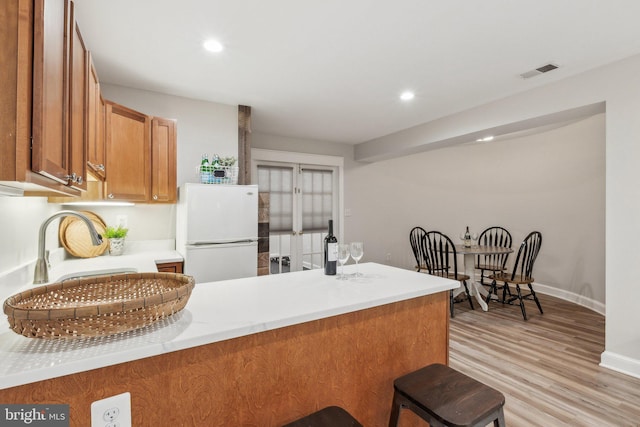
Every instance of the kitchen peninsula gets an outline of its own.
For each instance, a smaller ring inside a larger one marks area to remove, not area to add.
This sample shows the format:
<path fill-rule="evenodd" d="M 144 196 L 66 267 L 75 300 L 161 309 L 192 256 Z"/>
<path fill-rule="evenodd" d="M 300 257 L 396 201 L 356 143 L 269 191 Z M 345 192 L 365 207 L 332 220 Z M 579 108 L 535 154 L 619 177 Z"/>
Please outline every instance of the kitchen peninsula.
<path fill-rule="evenodd" d="M 24 338 L 6 329 L 0 336 L 0 403 L 57 403 L 70 405 L 71 426 L 86 426 L 90 421 L 90 402 L 128 391 L 131 395 L 133 425 L 279 426 L 327 405 L 341 405 L 366 425 L 385 425 L 388 416 L 395 377 L 433 362 L 448 363 L 448 293 L 458 282 L 373 263 L 359 265 L 363 278 L 340 281 L 317 270 L 197 284 L 185 309 L 171 318 L 149 328 L 117 336 L 86 340 L 45 340 Z M 347 273 L 353 272 L 352 267 L 345 267 Z"/>

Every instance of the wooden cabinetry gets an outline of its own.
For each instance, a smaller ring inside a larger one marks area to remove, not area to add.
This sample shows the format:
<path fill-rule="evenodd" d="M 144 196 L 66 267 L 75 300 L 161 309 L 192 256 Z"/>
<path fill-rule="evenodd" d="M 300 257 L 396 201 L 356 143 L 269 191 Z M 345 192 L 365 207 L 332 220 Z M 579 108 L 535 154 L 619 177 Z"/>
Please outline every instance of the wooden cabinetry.
<path fill-rule="evenodd" d="M 156 264 L 158 272 L 180 273 L 183 273 L 183 262 L 170 262 L 168 263 L 158 263 Z"/>
<path fill-rule="evenodd" d="M 176 202 L 177 198 L 176 146 L 176 121 L 154 117 L 152 120 L 151 145 L 151 201 L 159 203 L 171 203 Z"/>
<path fill-rule="evenodd" d="M 105 193 L 108 200 L 123 200 L 135 202 L 164 203 L 173 203 L 177 200 L 176 187 L 177 178 L 176 167 L 176 122 L 172 120 L 149 116 L 110 101 L 105 101 L 106 109 L 106 172 Z"/>
<path fill-rule="evenodd" d="M 0 5 L 0 66 L 2 73 L 0 84 L 0 184 L 24 189 L 27 194 L 81 197 L 85 200 L 113 199 L 150 203 L 176 203 L 176 121 L 151 117 L 114 103 L 107 104 L 101 97 L 98 75 L 74 17 L 74 3 L 70 0 L 1 0 Z M 93 176 L 105 182 L 104 186 L 90 186 L 101 191 L 80 191 L 87 189 L 87 164 Z"/>
<path fill-rule="evenodd" d="M 75 78 L 80 86 L 76 87 L 72 76 L 73 70 L 82 68 L 82 53 L 85 49 L 78 29 L 74 22 L 72 1 L 68 0 L 3 0 L 0 4 L 0 42 L 2 49 L 0 56 L 0 64 L 3 74 L 0 84 L 0 117 L 2 133 L 0 144 L 0 180 L 39 194 L 50 191 L 78 196 L 85 180 L 84 165 L 80 160 L 85 142 L 82 135 L 82 118 L 71 122 L 71 108 L 83 115 L 84 108 L 75 102 L 82 102 L 84 82 L 79 82 L 82 72 L 75 71 Z M 75 172 L 76 180 L 70 179 Z"/>
<path fill-rule="evenodd" d="M 83 190 L 87 190 L 87 173 L 86 158 L 88 109 L 87 100 L 87 95 L 89 73 L 88 52 L 82 38 L 79 26 L 75 21 L 73 3 L 71 3 L 72 32 L 70 50 L 69 95 L 69 165 L 68 172 L 71 177 L 69 185 Z"/>
<path fill-rule="evenodd" d="M 92 174 L 100 180 L 104 180 L 106 164 L 105 155 L 105 104 L 101 94 L 100 85 L 97 72 L 93 63 L 91 53 L 88 57 L 89 68 L 88 91 L 87 144 L 87 165 Z"/>
<path fill-rule="evenodd" d="M 107 180 L 105 184 L 105 193 L 107 198 L 111 200 L 125 200 L 135 202 L 147 202 L 150 198 L 151 170 L 151 158 L 150 117 L 144 114 L 112 102 L 105 100 L 106 108 L 106 162 Z"/>
<path fill-rule="evenodd" d="M 34 0 L 33 70 L 33 117 L 32 166 L 33 170 L 58 182 L 79 188 L 86 188 L 86 169 L 84 157 L 85 133 L 84 119 L 86 108 L 86 51 L 77 25 L 74 20 L 73 3 L 69 0 Z"/>

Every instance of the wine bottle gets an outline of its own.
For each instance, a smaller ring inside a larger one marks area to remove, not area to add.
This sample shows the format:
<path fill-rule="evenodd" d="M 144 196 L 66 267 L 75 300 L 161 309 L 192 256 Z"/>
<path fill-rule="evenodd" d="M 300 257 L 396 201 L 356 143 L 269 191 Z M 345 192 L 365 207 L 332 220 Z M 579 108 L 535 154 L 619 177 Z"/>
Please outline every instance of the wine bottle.
<path fill-rule="evenodd" d="M 328 225 L 329 223 L 328 233 L 324 240 L 324 273 L 327 275 L 336 275 L 337 267 L 337 239 L 333 233 L 333 220 L 329 220 Z"/>
<path fill-rule="evenodd" d="M 471 235 L 469 231 L 469 227 L 467 226 L 466 226 L 466 230 L 464 236 L 464 246 L 467 247 L 471 247 Z"/>

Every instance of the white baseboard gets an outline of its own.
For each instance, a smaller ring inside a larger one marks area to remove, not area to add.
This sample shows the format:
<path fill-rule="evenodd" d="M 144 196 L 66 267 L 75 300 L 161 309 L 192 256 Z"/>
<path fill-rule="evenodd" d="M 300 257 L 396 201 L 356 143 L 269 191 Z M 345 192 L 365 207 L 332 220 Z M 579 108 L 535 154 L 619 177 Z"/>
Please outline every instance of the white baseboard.
<path fill-rule="evenodd" d="M 601 355 L 601 359 L 600 366 L 637 378 L 640 378 L 640 360 L 619 354 L 613 351 L 604 351 Z"/>
<path fill-rule="evenodd" d="M 538 283 L 534 283 L 534 290 L 540 293 L 552 296 L 568 301 L 572 302 L 590 309 L 602 315 L 606 315 L 605 304 L 586 297 L 582 295 L 577 294 L 558 288 Z"/>

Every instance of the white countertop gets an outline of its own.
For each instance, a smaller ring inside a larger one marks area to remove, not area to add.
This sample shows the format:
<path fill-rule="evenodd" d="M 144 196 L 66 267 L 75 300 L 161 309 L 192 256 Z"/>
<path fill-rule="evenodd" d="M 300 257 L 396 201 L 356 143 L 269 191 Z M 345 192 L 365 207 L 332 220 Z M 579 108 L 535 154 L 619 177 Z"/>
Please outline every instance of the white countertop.
<path fill-rule="evenodd" d="M 334 276 L 325 276 L 322 270 L 316 270 L 197 284 L 187 305 L 180 313 L 146 328 L 110 337 L 68 340 L 54 340 L 26 338 L 7 329 L 0 334 L 0 389 L 6 388 L 139 359 L 314 320 L 360 310 L 457 288 L 459 282 L 374 263 L 363 263 L 358 267 L 365 277 L 341 281 Z M 353 273 L 355 265 L 345 266 L 345 273 Z"/>

